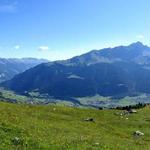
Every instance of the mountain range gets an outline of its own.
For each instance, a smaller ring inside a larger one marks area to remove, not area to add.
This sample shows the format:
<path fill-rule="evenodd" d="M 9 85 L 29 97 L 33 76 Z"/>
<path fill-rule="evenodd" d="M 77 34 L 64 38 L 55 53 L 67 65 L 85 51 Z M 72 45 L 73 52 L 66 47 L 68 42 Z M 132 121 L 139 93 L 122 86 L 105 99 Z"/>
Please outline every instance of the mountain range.
<path fill-rule="evenodd" d="M 18 59 L 16 58 L 12 59 L 14 58 L 8 59 L 4 58 L 0 58 L 0 82 L 7 81 L 5 80 L 10 80 L 12 78 L 16 75 L 20 73 L 24 72 L 24 71 L 36 66 L 37 65 L 45 62 L 49 62 L 48 61 L 43 59 L 27 58 Z"/>
<path fill-rule="evenodd" d="M 114 97 L 119 96 L 131 96 L 135 95 L 139 93 L 150 93 L 150 47 L 144 45 L 140 42 L 136 42 L 127 46 L 120 46 L 113 48 L 107 48 L 99 50 L 93 50 L 85 54 L 71 58 L 71 59 L 60 61 L 56 61 L 47 63 L 43 63 L 15 76 L 14 78 L 8 81 L 2 83 L 1 86 L 19 93 L 23 94 L 29 92 L 37 92 L 43 94 L 47 94 L 50 96 L 59 98 L 70 97 L 72 98 L 77 97 L 84 97 L 97 95 Z"/>

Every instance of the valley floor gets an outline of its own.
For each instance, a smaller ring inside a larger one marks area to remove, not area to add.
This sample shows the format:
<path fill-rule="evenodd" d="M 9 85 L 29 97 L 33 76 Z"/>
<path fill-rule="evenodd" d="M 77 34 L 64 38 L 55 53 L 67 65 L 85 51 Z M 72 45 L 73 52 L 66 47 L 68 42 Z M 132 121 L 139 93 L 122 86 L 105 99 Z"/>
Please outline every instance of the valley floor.
<path fill-rule="evenodd" d="M 120 115 L 123 111 L 115 110 L 106 110 L 84 109 L 62 106 L 48 105 L 50 106 L 21 105 L 5 103 L 1 102 L 0 105 L 0 150 L 150 150 L 150 107 L 145 107 L 144 109 L 140 109 L 136 114 L 123 115 L 125 116 Z M 133 133 L 138 130 L 144 133 L 144 136 L 134 136 Z M 85 121 L 86 118 L 93 118 L 95 122 Z"/>

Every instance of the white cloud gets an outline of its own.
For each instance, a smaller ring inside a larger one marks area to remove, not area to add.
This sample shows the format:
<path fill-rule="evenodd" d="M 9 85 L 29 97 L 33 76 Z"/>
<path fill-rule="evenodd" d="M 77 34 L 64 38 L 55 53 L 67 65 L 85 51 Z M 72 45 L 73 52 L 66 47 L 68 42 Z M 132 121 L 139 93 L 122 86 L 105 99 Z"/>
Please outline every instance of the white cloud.
<path fill-rule="evenodd" d="M 15 13 L 17 10 L 17 2 L 13 2 L 15 3 L 7 4 L 0 4 L 0 12 L 3 13 Z"/>
<path fill-rule="evenodd" d="M 14 45 L 14 49 L 18 50 L 19 49 L 22 47 L 20 45 L 16 45 L 15 47 Z"/>
<path fill-rule="evenodd" d="M 49 47 L 47 46 L 42 46 L 38 47 L 38 50 L 41 51 L 48 51 L 49 49 Z"/>
<path fill-rule="evenodd" d="M 137 39 L 144 39 L 144 35 L 140 34 L 142 35 L 137 35 Z"/>

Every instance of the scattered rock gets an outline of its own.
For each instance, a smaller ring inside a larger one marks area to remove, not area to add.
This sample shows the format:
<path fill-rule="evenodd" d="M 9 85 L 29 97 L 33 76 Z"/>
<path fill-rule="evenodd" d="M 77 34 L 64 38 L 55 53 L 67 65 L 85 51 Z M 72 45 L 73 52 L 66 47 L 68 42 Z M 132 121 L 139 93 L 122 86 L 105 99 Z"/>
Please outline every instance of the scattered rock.
<path fill-rule="evenodd" d="M 85 121 L 90 122 L 94 122 L 96 121 L 92 118 L 87 118 L 85 119 L 83 120 Z"/>
<path fill-rule="evenodd" d="M 134 136 L 144 136 L 144 133 L 143 133 L 139 131 L 135 131 L 134 134 Z"/>
<path fill-rule="evenodd" d="M 137 113 L 137 111 L 133 109 L 129 109 L 128 112 L 131 113 Z"/>

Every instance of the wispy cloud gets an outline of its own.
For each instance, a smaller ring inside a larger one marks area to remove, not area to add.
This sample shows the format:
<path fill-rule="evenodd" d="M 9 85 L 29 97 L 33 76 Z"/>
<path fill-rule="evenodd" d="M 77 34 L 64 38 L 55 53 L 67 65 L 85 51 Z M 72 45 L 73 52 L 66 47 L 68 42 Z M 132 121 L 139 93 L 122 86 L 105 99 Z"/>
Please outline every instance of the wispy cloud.
<path fill-rule="evenodd" d="M 37 50 L 42 51 L 49 51 L 49 47 L 47 46 L 41 46 L 37 48 L 39 49 Z"/>
<path fill-rule="evenodd" d="M 15 45 L 14 48 L 15 49 L 17 50 L 21 48 L 21 46 L 19 45 Z"/>
<path fill-rule="evenodd" d="M 145 38 L 144 35 L 140 34 L 139 36 L 138 34 L 136 38 L 141 40 Z"/>
<path fill-rule="evenodd" d="M 3 13 L 15 13 L 17 10 L 17 2 L 12 2 L 14 3 L 4 4 L 0 4 L 0 12 Z"/>

